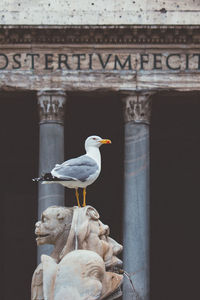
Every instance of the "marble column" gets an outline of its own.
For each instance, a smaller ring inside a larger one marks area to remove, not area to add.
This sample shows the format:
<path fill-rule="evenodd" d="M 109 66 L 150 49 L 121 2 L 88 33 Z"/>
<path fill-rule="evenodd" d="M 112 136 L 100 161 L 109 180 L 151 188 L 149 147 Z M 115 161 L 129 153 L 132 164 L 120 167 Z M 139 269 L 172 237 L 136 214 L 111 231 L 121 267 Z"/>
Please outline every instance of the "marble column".
<path fill-rule="evenodd" d="M 66 95 L 64 91 L 56 90 L 46 90 L 38 92 L 39 122 L 40 126 L 39 151 L 39 176 L 44 173 L 48 172 L 54 167 L 56 163 L 60 163 L 64 161 L 64 106 L 66 99 Z M 42 212 L 48 207 L 52 205 L 64 205 L 64 189 L 61 185 L 57 184 L 44 184 L 38 183 L 38 219 L 40 219 Z M 44 245 L 38 247 L 38 264 L 40 261 L 41 254 L 51 254 L 53 247 L 50 245 Z"/>
<path fill-rule="evenodd" d="M 123 243 L 124 247 L 123 254 L 123 269 L 130 274 L 134 288 L 132 288 L 130 283 L 126 278 L 124 282 L 123 295 L 124 300 L 149 300 L 149 130 L 150 108 L 150 93 L 131 93 L 123 95 L 124 109 L 125 133 L 124 174 L 124 214 L 123 218 L 124 222 Z"/>

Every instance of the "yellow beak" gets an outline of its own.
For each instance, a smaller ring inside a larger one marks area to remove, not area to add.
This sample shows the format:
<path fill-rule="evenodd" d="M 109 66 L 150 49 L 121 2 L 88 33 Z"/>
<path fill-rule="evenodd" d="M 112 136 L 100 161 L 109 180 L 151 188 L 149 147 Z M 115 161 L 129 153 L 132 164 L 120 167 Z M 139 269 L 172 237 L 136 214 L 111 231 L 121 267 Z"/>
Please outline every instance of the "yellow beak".
<path fill-rule="evenodd" d="M 107 139 L 103 139 L 99 141 L 101 142 L 99 143 L 106 144 L 111 144 L 111 140 Z"/>

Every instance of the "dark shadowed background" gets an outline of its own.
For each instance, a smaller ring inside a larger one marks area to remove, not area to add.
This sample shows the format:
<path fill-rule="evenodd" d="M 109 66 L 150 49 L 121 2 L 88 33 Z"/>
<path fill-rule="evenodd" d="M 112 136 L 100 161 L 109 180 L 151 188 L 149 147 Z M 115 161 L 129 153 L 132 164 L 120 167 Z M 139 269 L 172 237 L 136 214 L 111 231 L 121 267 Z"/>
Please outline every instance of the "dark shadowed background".
<path fill-rule="evenodd" d="M 165 94 L 162 93 L 155 96 L 153 100 L 151 130 L 151 300 L 179 300 L 200 299 L 199 282 L 199 270 L 200 236 L 199 232 L 200 224 L 199 208 L 200 192 L 200 94 L 194 93 L 177 93 L 173 94 L 169 93 Z"/>
<path fill-rule="evenodd" d="M 153 100 L 151 128 L 151 253 L 151 300 L 171 300 L 200 299 L 198 286 L 199 234 L 199 205 L 200 133 L 200 95 L 193 93 L 162 93 L 156 95 Z M 1 105 L 0 116 L 0 171 L 1 184 L 0 188 L 1 210 L 1 238 L 2 250 L 1 271 L 3 287 L 1 294 L 3 300 L 25 300 L 30 299 L 30 287 L 32 274 L 36 266 L 36 246 L 34 232 L 34 225 L 37 220 L 37 184 L 32 182 L 32 178 L 38 175 L 38 138 L 39 134 L 36 93 L 0 92 Z M 109 225 L 111 229 L 111 236 L 122 244 L 123 186 L 123 125 L 122 110 L 120 99 L 115 94 L 89 93 L 70 93 L 68 99 L 66 107 L 65 126 L 65 160 L 83 154 L 84 150 L 84 141 L 90 135 L 96 134 L 112 140 L 112 145 L 105 145 L 101 146 L 102 160 L 102 173 L 96 182 L 87 189 L 87 203 L 93 206 L 99 211 L 102 222 Z M 75 196 L 73 190 L 66 190 L 66 206 L 76 205 Z"/>

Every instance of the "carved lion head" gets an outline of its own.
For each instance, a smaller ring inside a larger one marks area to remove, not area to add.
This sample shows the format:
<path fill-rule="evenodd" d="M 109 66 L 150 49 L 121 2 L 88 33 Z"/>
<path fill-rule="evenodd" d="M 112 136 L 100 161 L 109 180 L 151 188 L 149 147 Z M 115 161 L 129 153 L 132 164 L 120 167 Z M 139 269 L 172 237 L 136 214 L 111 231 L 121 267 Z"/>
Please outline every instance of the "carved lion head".
<path fill-rule="evenodd" d="M 58 240 L 59 237 L 65 232 L 70 230 L 73 213 L 73 209 L 71 208 L 55 206 L 52 206 L 48 208 L 43 212 L 41 217 L 41 221 L 38 221 L 35 226 L 36 226 L 35 233 L 37 237 L 36 240 L 38 246 L 40 245 L 47 244 L 51 244 L 55 245 Z"/>

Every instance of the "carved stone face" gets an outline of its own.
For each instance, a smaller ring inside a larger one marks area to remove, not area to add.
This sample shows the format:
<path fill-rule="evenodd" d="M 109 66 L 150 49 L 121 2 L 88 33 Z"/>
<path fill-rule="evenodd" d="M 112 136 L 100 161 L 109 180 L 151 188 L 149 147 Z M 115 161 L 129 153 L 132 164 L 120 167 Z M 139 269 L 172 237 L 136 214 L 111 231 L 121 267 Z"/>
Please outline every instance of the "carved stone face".
<path fill-rule="evenodd" d="M 48 244 L 52 244 L 55 246 L 52 255 L 56 262 L 61 262 L 66 259 L 72 271 L 67 276 L 73 275 L 81 288 L 82 284 L 85 286 L 90 283 L 91 288 L 94 282 L 98 292 L 99 285 L 101 288 L 101 298 L 97 299 L 103 299 L 111 294 L 112 299 L 118 298 L 121 294 L 121 291 L 116 288 L 119 284 L 121 278 L 118 274 L 105 272 L 105 265 L 107 270 L 111 270 L 115 267 L 121 267 L 121 261 L 116 257 L 122 250 L 123 247 L 110 237 L 109 236 L 109 227 L 100 221 L 98 212 L 93 207 L 89 206 L 79 208 L 77 207 L 70 208 L 54 206 L 48 208 L 43 212 L 41 221 L 37 222 L 35 232 L 37 236 L 37 245 Z M 83 249 L 81 251 L 91 252 L 98 257 L 97 265 L 94 267 L 95 273 L 94 277 L 90 271 L 85 273 L 86 266 L 94 268 L 92 264 L 89 265 L 84 265 L 83 259 L 82 255 L 79 263 L 77 256 L 74 262 L 79 270 L 77 275 L 73 273 L 75 270 L 73 264 L 71 266 L 70 253 L 79 251 L 79 250 L 74 251 L 74 249 Z M 43 299 L 43 276 L 42 267 L 34 272 L 32 283 L 32 300 L 37 299 Z M 68 299 L 61 296 L 57 300 L 72 300 L 81 299 L 86 300 L 98 298 L 80 298 L 80 291 L 75 283 L 73 288 L 64 287 L 68 292 Z M 50 266 L 45 274 L 50 274 Z M 54 298 L 46 297 L 49 300 L 55 300 Z M 80 274 L 83 274 L 83 278 L 80 279 Z M 57 265 L 55 262 L 55 266 L 62 266 L 62 264 Z M 80 271 L 81 267 L 85 271 Z M 39 281 L 41 285 L 37 285 Z M 113 296 L 113 290 L 115 293 Z"/>
<path fill-rule="evenodd" d="M 95 252 L 86 250 L 75 250 L 66 255 L 59 264 L 56 264 L 52 258 L 45 255 L 42 256 L 43 270 L 44 299 L 65 300 L 73 299 L 76 300 L 86 300 L 103 299 L 114 292 L 122 283 L 122 276 L 111 272 L 106 272 L 103 259 Z"/>
<path fill-rule="evenodd" d="M 41 217 L 41 221 L 38 221 L 35 225 L 36 229 L 35 230 L 35 234 L 37 235 L 36 242 L 37 240 L 37 245 L 50 244 L 54 244 L 54 246 L 56 242 L 60 236 L 66 229 L 70 227 L 72 218 L 72 210 L 69 208 L 52 206 L 52 207 L 47 208 L 43 213 Z"/>

